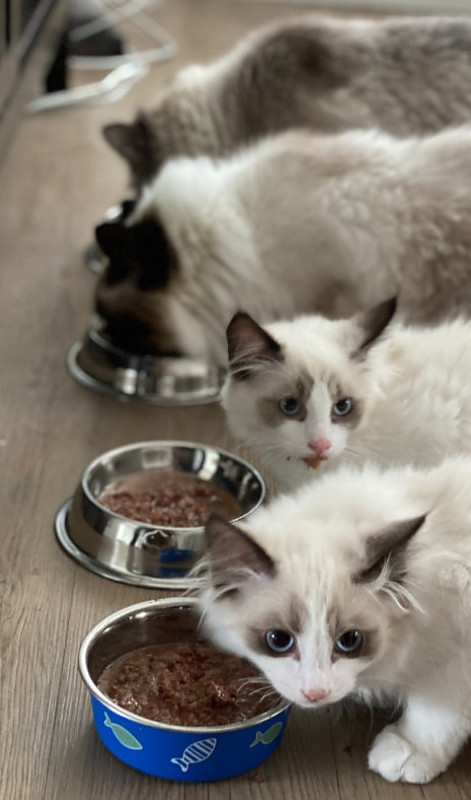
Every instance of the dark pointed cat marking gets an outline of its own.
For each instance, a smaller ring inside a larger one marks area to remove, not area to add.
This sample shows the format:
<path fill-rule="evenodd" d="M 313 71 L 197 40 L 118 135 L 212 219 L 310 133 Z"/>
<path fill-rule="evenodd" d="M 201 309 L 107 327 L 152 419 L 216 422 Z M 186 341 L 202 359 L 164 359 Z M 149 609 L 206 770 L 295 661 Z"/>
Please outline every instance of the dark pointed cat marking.
<path fill-rule="evenodd" d="M 96 227 L 95 235 L 98 245 L 108 259 L 107 267 L 97 283 L 95 309 L 105 322 L 104 331 L 114 345 L 135 353 L 156 353 L 177 354 L 178 349 L 165 321 L 148 308 L 146 300 L 150 293 L 168 289 L 177 268 L 176 256 L 162 226 L 154 219 L 147 219 L 134 226 L 128 226 L 124 220 L 106 222 Z M 131 313 L 127 305 L 134 300 L 138 313 Z"/>
<path fill-rule="evenodd" d="M 255 574 L 275 574 L 275 565 L 262 548 L 258 547 L 244 532 L 234 526 L 229 525 L 225 520 L 215 515 L 211 515 L 206 524 L 205 532 L 207 541 L 212 553 L 211 567 L 216 577 L 215 582 L 219 590 L 225 590 L 224 597 L 226 592 L 235 589 L 242 573 L 249 571 Z"/>
<path fill-rule="evenodd" d="M 175 265 L 176 259 L 169 241 L 162 226 L 154 219 L 147 219 L 136 225 L 128 227 L 121 222 L 105 222 L 97 227 L 95 233 L 98 244 L 110 261 L 104 277 L 104 282 L 111 285 L 131 275 L 135 280 L 138 288 L 143 292 L 167 286 L 171 272 Z"/>
<path fill-rule="evenodd" d="M 359 330 L 359 336 L 358 353 L 362 353 L 375 343 L 388 325 L 396 312 L 397 306 L 397 298 L 395 297 L 387 300 L 362 313 L 356 315 L 356 323 Z"/>
<path fill-rule="evenodd" d="M 272 365 L 278 367 L 285 362 L 285 356 L 282 345 L 252 318 L 248 313 L 238 312 L 232 319 L 227 328 L 228 358 L 230 375 L 236 380 L 243 380 Z M 379 338 L 390 322 L 395 313 L 397 306 L 397 298 L 391 298 L 364 312 L 358 313 L 352 323 L 358 328 L 352 345 L 352 331 L 350 331 L 349 344 L 352 350 L 352 356 L 360 355 L 365 351 Z"/>
<path fill-rule="evenodd" d="M 378 578 L 385 569 L 389 580 L 399 582 L 406 572 L 406 560 L 404 550 L 409 541 L 424 523 L 427 516 L 422 515 L 414 519 L 393 523 L 383 530 L 367 538 L 365 547 L 366 557 L 366 565 L 352 577 L 355 583 L 370 583 Z"/>
<path fill-rule="evenodd" d="M 231 372 L 237 380 L 246 380 L 257 366 L 266 365 L 273 361 L 282 362 L 283 358 L 281 346 L 245 312 L 238 312 L 231 320 L 227 328 L 228 356 Z"/>

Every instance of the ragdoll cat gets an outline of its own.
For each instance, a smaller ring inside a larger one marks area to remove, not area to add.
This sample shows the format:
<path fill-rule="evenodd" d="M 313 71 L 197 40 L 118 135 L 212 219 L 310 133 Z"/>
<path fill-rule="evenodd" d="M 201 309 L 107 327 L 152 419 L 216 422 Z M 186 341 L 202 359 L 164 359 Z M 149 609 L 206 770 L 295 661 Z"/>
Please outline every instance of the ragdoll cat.
<path fill-rule="evenodd" d="M 97 242 L 109 261 L 96 289 L 96 310 L 104 319 L 114 344 L 140 352 L 170 352 L 210 358 L 225 367 L 227 360 L 225 328 L 236 311 L 242 308 L 262 323 L 304 312 L 318 312 L 330 317 L 346 316 L 399 293 L 399 310 L 404 318 L 416 322 L 436 320 L 451 313 L 471 310 L 471 125 L 424 138 L 399 140 L 377 132 L 349 132 L 328 137 L 299 131 L 281 134 L 220 162 L 206 157 L 170 161 L 146 190 L 124 222 L 106 222 L 96 229 Z"/>
<path fill-rule="evenodd" d="M 320 316 L 302 316 L 290 321 L 272 323 L 262 328 L 249 315 L 238 313 L 228 327 L 229 374 L 221 394 L 228 424 L 234 435 L 253 450 L 269 467 L 281 490 L 293 489 L 344 463 L 411 464 L 428 467 L 438 463 L 446 456 L 471 451 L 471 321 L 457 320 L 431 328 L 409 327 L 388 323 L 394 311 L 394 301 L 389 301 L 345 320 L 329 320 Z"/>
<path fill-rule="evenodd" d="M 447 768 L 471 733 L 471 700 L 469 667 L 471 656 L 471 459 L 454 458 L 427 472 L 408 468 L 381 471 L 372 465 L 362 470 L 344 468 L 290 495 L 282 496 L 250 516 L 244 524 L 235 525 L 211 516 L 206 527 L 207 552 L 199 570 L 203 582 L 197 590 L 203 630 L 219 646 L 254 662 L 276 690 L 294 704 L 315 709 L 355 695 L 368 701 L 401 703 L 404 712 L 397 722 L 384 728 L 375 739 L 368 757 L 368 766 L 390 781 L 425 783 Z"/>
<path fill-rule="evenodd" d="M 105 139 L 128 162 L 133 186 L 138 190 L 159 170 L 165 160 L 176 155 L 224 155 L 269 134 L 295 127 L 308 127 L 319 131 L 332 132 L 353 128 L 377 127 L 396 135 L 431 133 L 449 125 L 467 122 L 471 116 L 471 20 L 446 18 L 400 18 L 375 21 L 334 19 L 305 16 L 265 27 L 248 35 L 231 52 L 207 66 L 191 66 L 180 71 L 152 110 L 139 112 L 132 124 L 108 124 L 103 131 Z"/>

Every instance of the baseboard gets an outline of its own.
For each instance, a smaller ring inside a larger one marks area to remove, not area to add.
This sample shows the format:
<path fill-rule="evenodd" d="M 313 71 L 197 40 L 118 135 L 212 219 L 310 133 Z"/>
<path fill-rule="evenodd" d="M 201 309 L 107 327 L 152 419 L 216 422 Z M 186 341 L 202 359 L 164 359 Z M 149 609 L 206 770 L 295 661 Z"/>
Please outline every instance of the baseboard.
<path fill-rule="evenodd" d="M 390 15 L 414 15 L 421 14 L 445 16 L 466 16 L 471 14 L 471 0 L 422 0 L 228 0 L 232 2 L 253 3 L 274 3 L 288 6 L 311 7 L 318 9 L 351 11 L 356 13 L 363 12 L 378 12 Z"/>

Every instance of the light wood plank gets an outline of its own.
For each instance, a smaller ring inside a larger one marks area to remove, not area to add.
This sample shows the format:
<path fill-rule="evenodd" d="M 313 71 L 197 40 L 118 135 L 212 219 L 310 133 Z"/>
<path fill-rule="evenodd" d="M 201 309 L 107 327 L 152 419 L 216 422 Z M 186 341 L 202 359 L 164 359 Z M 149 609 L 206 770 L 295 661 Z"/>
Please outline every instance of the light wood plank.
<path fill-rule="evenodd" d="M 70 496 L 84 468 L 99 453 L 127 442 L 160 438 L 203 441 L 248 455 L 230 436 L 219 406 L 171 409 L 121 404 L 81 388 L 64 371 L 67 348 L 84 332 L 89 318 L 95 278 L 83 265 L 82 254 L 106 208 L 125 197 L 127 174 L 123 163 L 102 140 L 99 128 L 108 121 L 131 119 L 139 105 L 150 106 L 153 95 L 176 69 L 190 61 L 208 61 L 226 50 L 251 27 L 293 14 L 290 7 L 202 0 L 168 0 L 155 16 L 177 39 L 181 50 L 174 61 L 155 67 L 131 94 L 112 105 L 65 109 L 23 119 L 1 170 L 0 229 L 2 271 L 0 359 L 3 385 L 0 394 L 1 521 L 0 554 L 0 689 L 2 748 L 0 800 L 110 800 L 165 798 L 176 800 L 369 800 L 380 796 L 388 800 L 462 800 L 471 796 L 468 747 L 448 772 L 427 788 L 390 785 L 366 770 L 367 746 L 382 720 L 364 709 L 313 714 L 294 711 L 279 752 L 257 770 L 265 781 L 257 784 L 253 773 L 215 784 L 170 783 L 141 775 L 121 763 L 103 748 L 93 730 L 89 700 L 76 669 L 79 644 L 92 625 L 113 610 L 163 593 L 119 584 L 93 575 L 67 557 L 55 540 L 52 523 L 58 507 Z M 97 77 L 76 75 L 75 83 Z"/>

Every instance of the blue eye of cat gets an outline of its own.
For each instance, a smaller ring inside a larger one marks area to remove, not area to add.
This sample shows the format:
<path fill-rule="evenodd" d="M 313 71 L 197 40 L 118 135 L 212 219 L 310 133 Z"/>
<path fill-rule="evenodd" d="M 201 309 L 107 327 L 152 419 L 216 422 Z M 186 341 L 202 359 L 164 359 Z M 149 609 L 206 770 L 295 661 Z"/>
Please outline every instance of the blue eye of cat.
<path fill-rule="evenodd" d="M 360 649 L 364 641 L 363 633 L 359 630 L 350 630 L 341 635 L 335 643 L 335 649 L 340 653 L 346 655 L 353 655 Z"/>
<path fill-rule="evenodd" d="M 279 402 L 279 408 L 285 415 L 290 416 L 297 414 L 301 408 L 301 404 L 299 400 L 295 397 L 284 397 Z"/>
<path fill-rule="evenodd" d="M 333 405 L 332 408 L 333 412 L 338 416 L 344 416 L 348 415 L 351 411 L 353 407 L 353 402 L 350 398 L 346 397 L 347 398 L 342 398 Z"/>
<path fill-rule="evenodd" d="M 277 654 L 284 654 L 290 652 L 294 649 L 295 641 L 294 637 L 288 632 L 283 630 L 274 629 L 266 631 L 265 640 L 269 648 Z"/>

